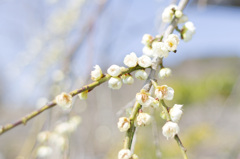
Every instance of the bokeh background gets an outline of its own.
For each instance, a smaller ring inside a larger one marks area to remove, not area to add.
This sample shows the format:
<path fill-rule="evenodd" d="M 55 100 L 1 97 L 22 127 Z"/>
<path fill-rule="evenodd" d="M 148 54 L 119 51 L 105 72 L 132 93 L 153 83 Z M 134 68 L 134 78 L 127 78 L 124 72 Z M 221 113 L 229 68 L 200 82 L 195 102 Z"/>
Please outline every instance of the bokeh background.
<path fill-rule="evenodd" d="M 123 65 L 124 56 L 132 51 L 141 56 L 143 46 L 141 42 L 142 35 L 146 33 L 156 35 L 163 32 L 166 25 L 161 22 L 161 14 L 164 8 L 174 1 L 164 0 L 64 0 L 0 0 L 0 126 L 10 123 L 43 105 L 63 91 L 68 92 L 91 82 L 90 73 L 96 63 L 105 71 L 111 64 Z M 200 159 L 240 159 L 240 109 L 239 105 L 240 83 L 240 43 L 240 2 L 236 0 L 191 0 L 184 12 L 195 25 L 197 29 L 192 41 L 186 43 L 181 41 L 176 54 L 172 54 L 164 60 L 164 66 L 172 68 L 173 74 L 170 78 L 162 80 L 159 84 L 167 84 L 175 89 L 175 99 L 167 104 L 184 104 L 184 114 L 179 124 L 181 129 L 180 136 L 185 146 L 188 150 L 189 158 Z M 63 152 L 51 154 L 48 158 L 95 159 L 117 158 L 118 150 L 122 148 L 124 134 L 118 131 L 116 124 L 120 116 L 124 116 L 128 113 L 128 109 L 124 109 L 142 87 L 144 82 L 136 80 L 134 85 L 128 86 L 124 85 L 120 90 L 110 90 L 105 83 L 92 91 L 86 101 L 74 100 L 74 107 L 70 113 L 62 112 L 58 106 L 43 113 L 23 126 L 22 125 L 0 136 L 0 159 L 19 159 L 36 158 L 35 154 L 40 145 L 36 140 L 38 132 L 47 130 L 52 131 L 57 124 L 68 120 L 71 116 L 76 115 L 81 117 L 82 121 L 76 131 L 68 136 L 69 145 Z M 165 139 L 160 132 L 164 121 L 160 118 L 160 111 L 151 112 L 156 118 L 152 125 L 138 129 L 137 136 L 136 153 L 140 158 L 155 159 L 161 154 L 162 158 L 177 159 L 182 157 L 175 141 Z"/>

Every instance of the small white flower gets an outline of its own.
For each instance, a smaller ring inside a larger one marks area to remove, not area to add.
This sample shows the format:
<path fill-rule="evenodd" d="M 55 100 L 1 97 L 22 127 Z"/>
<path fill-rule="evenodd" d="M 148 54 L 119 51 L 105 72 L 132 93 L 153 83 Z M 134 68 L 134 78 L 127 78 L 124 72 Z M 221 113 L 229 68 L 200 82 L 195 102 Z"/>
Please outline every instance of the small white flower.
<path fill-rule="evenodd" d="M 125 58 L 124 59 L 124 64 L 129 67 L 135 67 L 137 65 L 138 59 L 135 53 L 133 52 L 128 55 L 127 54 Z"/>
<path fill-rule="evenodd" d="M 153 57 L 153 50 L 147 46 L 144 46 L 142 50 L 142 52 L 146 55 L 150 57 Z"/>
<path fill-rule="evenodd" d="M 129 84 L 129 85 L 134 83 L 134 80 L 132 76 L 128 74 L 124 74 L 126 75 L 122 75 L 121 78 L 124 84 Z"/>
<path fill-rule="evenodd" d="M 149 34 L 144 34 L 142 38 L 142 39 L 141 43 L 145 45 L 149 45 L 149 44 L 153 39 L 153 37 Z"/>
<path fill-rule="evenodd" d="M 171 51 L 175 51 L 176 50 L 179 43 L 179 37 L 178 36 L 174 34 L 170 34 L 167 38 L 165 42 L 166 45 L 168 50 Z"/>
<path fill-rule="evenodd" d="M 130 119 L 125 117 L 121 117 L 120 119 L 119 117 L 119 120 L 117 124 L 118 126 L 118 130 L 119 128 L 120 132 L 124 132 L 128 130 L 130 127 Z"/>
<path fill-rule="evenodd" d="M 182 11 L 178 10 L 175 11 L 175 15 L 177 18 L 181 18 L 183 15 Z"/>
<path fill-rule="evenodd" d="M 176 123 L 169 121 L 167 122 L 166 122 L 164 126 L 162 128 L 162 132 L 163 134 L 167 139 L 172 138 L 177 134 L 179 133 L 180 129 L 177 123 Z"/>
<path fill-rule="evenodd" d="M 139 113 L 136 120 L 137 121 L 137 125 L 139 126 L 143 126 L 148 125 L 151 123 L 151 116 L 149 114 L 145 113 Z"/>
<path fill-rule="evenodd" d="M 159 58 L 166 57 L 164 58 L 168 57 L 169 52 L 166 44 L 162 42 L 153 42 L 152 47 L 153 52 L 153 56 L 154 56 L 161 57 Z"/>
<path fill-rule="evenodd" d="M 37 149 L 37 154 L 35 155 L 39 158 L 45 158 L 51 155 L 52 153 L 52 148 L 48 146 L 42 146 Z"/>
<path fill-rule="evenodd" d="M 146 55 L 142 55 L 142 56 L 138 58 L 138 62 L 139 66 L 144 67 L 142 68 L 146 68 L 150 66 L 151 66 L 152 62 L 152 61 L 150 57 Z"/>
<path fill-rule="evenodd" d="M 116 77 L 120 75 L 121 73 L 121 67 L 120 67 L 117 65 L 111 65 L 108 69 L 107 71 L 109 75 L 114 76 L 112 77 Z"/>
<path fill-rule="evenodd" d="M 193 34 L 195 34 L 195 31 L 196 29 L 193 23 L 189 21 L 187 22 L 186 22 L 183 28 L 183 34 L 182 32 L 183 39 L 185 42 L 190 41 L 192 38 Z"/>
<path fill-rule="evenodd" d="M 93 68 L 95 68 L 95 70 L 91 71 L 91 79 L 95 81 L 99 80 L 99 78 L 100 80 L 102 76 L 103 76 L 101 68 L 100 69 L 99 65 L 97 65 Z"/>
<path fill-rule="evenodd" d="M 143 70 L 137 70 L 135 73 L 135 77 L 138 79 L 142 80 L 146 80 L 148 76 L 146 72 Z"/>
<path fill-rule="evenodd" d="M 166 77 L 169 77 L 171 74 L 171 69 L 169 68 L 164 68 L 160 69 L 160 70 L 158 75 L 160 79 L 162 79 Z"/>
<path fill-rule="evenodd" d="M 155 94 L 158 99 L 172 100 L 174 96 L 174 92 L 173 88 L 169 87 L 166 85 L 161 85 L 163 86 L 158 86 L 155 90 Z"/>
<path fill-rule="evenodd" d="M 162 21 L 165 22 L 171 22 L 173 18 L 174 14 L 173 8 L 174 9 L 175 9 L 176 11 L 177 7 L 176 5 L 171 5 L 167 7 L 166 7 L 163 12 L 162 15 Z"/>
<path fill-rule="evenodd" d="M 78 95 L 81 101 L 82 100 L 86 100 L 88 96 L 88 90 L 85 91 L 78 94 Z"/>
<path fill-rule="evenodd" d="M 118 159 L 130 159 L 132 155 L 131 151 L 128 149 L 123 149 L 119 151 L 118 155 Z"/>
<path fill-rule="evenodd" d="M 136 94 L 136 101 L 144 107 L 148 107 L 153 103 L 155 99 L 154 98 L 149 95 L 151 94 L 144 92 L 146 91 L 141 91 L 141 92 Z"/>
<path fill-rule="evenodd" d="M 71 95 L 64 92 L 60 94 L 61 95 L 56 96 L 55 100 L 57 104 L 58 105 L 64 110 L 70 109 L 72 105 L 72 97 Z"/>
<path fill-rule="evenodd" d="M 183 105 L 176 104 L 170 109 L 169 113 L 172 121 L 174 122 L 178 122 L 180 119 L 183 113 L 182 108 Z"/>
<path fill-rule="evenodd" d="M 41 143 L 46 142 L 48 140 L 51 133 L 48 131 L 44 131 L 40 132 L 37 136 L 37 141 Z"/>
<path fill-rule="evenodd" d="M 120 78 L 118 77 L 111 77 L 109 81 L 108 80 L 108 84 L 109 88 L 116 89 L 120 89 L 122 85 L 122 82 Z"/>

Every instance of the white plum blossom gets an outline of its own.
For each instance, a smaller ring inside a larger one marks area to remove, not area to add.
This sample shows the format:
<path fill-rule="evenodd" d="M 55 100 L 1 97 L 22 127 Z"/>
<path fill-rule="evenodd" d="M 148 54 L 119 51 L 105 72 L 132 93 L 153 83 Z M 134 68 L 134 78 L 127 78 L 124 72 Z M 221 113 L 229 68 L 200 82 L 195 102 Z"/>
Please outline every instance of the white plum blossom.
<path fill-rule="evenodd" d="M 72 97 L 71 95 L 64 92 L 60 94 L 61 95 L 56 96 L 55 100 L 57 105 L 58 105 L 64 110 L 66 110 L 71 109 L 72 103 Z"/>
<path fill-rule="evenodd" d="M 78 94 L 80 100 L 86 100 L 88 96 L 88 90 L 85 91 Z"/>
<path fill-rule="evenodd" d="M 160 70 L 158 76 L 161 80 L 162 79 L 166 77 L 169 77 L 170 76 L 172 71 L 171 70 L 170 68 L 163 68 L 161 69 Z"/>
<path fill-rule="evenodd" d="M 132 152 L 128 149 L 123 149 L 119 151 L 118 155 L 118 159 L 131 159 L 132 155 Z"/>
<path fill-rule="evenodd" d="M 63 122 L 59 124 L 55 127 L 54 132 L 58 133 L 56 134 L 66 135 L 71 133 L 72 132 L 74 131 L 70 128 L 72 128 L 70 124 L 67 122 Z"/>
<path fill-rule="evenodd" d="M 129 67 L 135 67 L 137 65 L 138 59 L 135 53 L 134 52 L 130 53 L 130 54 L 125 56 L 124 60 L 124 64 Z"/>
<path fill-rule="evenodd" d="M 170 34 L 167 38 L 165 42 L 166 45 L 168 50 L 171 51 L 175 51 L 176 50 L 179 43 L 179 37 L 175 34 Z"/>
<path fill-rule="evenodd" d="M 186 22 L 183 28 L 182 36 L 184 41 L 186 42 L 191 40 L 193 35 L 194 33 L 195 35 L 195 31 L 196 29 L 193 23 L 189 21 L 187 22 Z"/>
<path fill-rule="evenodd" d="M 161 57 L 159 58 L 166 57 L 164 58 L 168 57 L 169 53 L 168 49 L 166 44 L 162 42 L 153 42 L 152 47 L 153 52 L 153 56 Z"/>
<path fill-rule="evenodd" d="M 164 136 L 168 139 L 170 138 L 174 138 L 175 135 L 179 133 L 180 129 L 177 123 L 176 123 L 169 121 L 167 122 L 166 122 L 164 126 L 162 128 L 162 132 Z"/>
<path fill-rule="evenodd" d="M 116 77 L 120 75 L 121 73 L 121 67 L 120 67 L 117 65 L 112 65 L 108 68 L 107 72 L 108 74 L 114 77 Z"/>
<path fill-rule="evenodd" d="M 142 68 L 146 68 L 150 66 L 151 66 L 152 62 L 152 61 L 150 57 L 146 55 L 142 55 L 142 56 L 138 58 L 138 62 L 139 66 L 144 67 Z"/>
<path fill-rule="evenodd" d="M 119 117 L 119 120 L 117 124 L 118 126 L 118 130 L 119 128 L 120 132 L 124 132 L 128 130 L 130 127 L 130 119 L 125 117 L 121 117 L 120 119 Z"/>
<path fill-rule="evenodd" d="M 53 150 L 52 149 L 51 147 L 47 146 L 41 146 L 37 149 L 36 156 L 39 158 L 45 158 L 51 155 Z"/>
<path fill-rule="evenodd" d="M 150 57 L 153 57 L 153 50 L 147 46 L 144 46 L 142 50 L 143 54 L 144 54 Z"/>
<path fill-rule="evenodd" d="M 169 113 L 172 121 L 174 122 L 178 122 L 180 119 L 183 113 L 182 108 L 183 105 L 176 104 L 170 109 Z"/>
<path fill-rule="evenodd" d="M 149 34 L 144 34 L 142 38 L 142 39 L 141 43 L 145 45 L 149 45 L 149 44 L 153 39 L 153 37 Z"/>
<path fill-rule="evenodd" d="M 183 15 L 182 11 L 181 10 L 177 10 L 175 11 L 175 15 L 177 18 L 181 18 Z"/>
<path fill-rule="evenodd" d="M 167 23 L 171 22 L 174 16 L 174 12 L 173 9 L 177 10 L 177 6 L 172 4 L 171 5 L 165 8 L 162 14 L 162 20 L 163 22 L 167 22 Z"/>
<path fill-rule="evenodd" d="M 122 85 L 122 83 L 121 78 L 117 77 L 111 77 L 109 81 L 108 80 L 108 84 L 109 88 L 116 89 L 120 89 Z"/>
<path fill-rule="evenodd" d="M 136 120 L 137 121 L 137 125 L 139 126 L 143 126 L 148 125 L 151 123 L 151 116 L 149 114 L 145 113 L 139 113 Z"/>
<path fill-rule="evenodd" d="M 150 96 L 150 94 L 144 91 L 140 91 L 142 92 L 136 94 L 136 101 L 144 107 L 148 107 L 151 106 L 155 99 L 154 98 Z"/>
<path fill-rule="evenodd" d="M 168 85 L 163 85 L 161 86 L 157 86 L 155 89 L 155 94 L 158 99 L 172 100 L 174 96 L 174 92 L 173 88 L 166 86 Z"/>
<path fill-rule="evenodd" d="M 134 83 L 134 79 L 131 75 L 127 74 L 123 75 L 122 74 L 121 78 L 124 84 L 129 84 L 129 85 Z"/>
<path fill-rule="evenodd" d="M 138 79 L 142 80 L 146 80 L 148 76 L 146 72 L 143 70 L 137 70 L 135 73 L 135 77 Z"/>
<path fill-rule="evenodd" d="M 97 81 L 97 80 L 101 79 L 102 75 L 103 76 L 101 68 L 100 69 L 99 65 L 96 65 L 94 66 L 95 70 L 91 71 L 91 78 L 93 81 Z"/>

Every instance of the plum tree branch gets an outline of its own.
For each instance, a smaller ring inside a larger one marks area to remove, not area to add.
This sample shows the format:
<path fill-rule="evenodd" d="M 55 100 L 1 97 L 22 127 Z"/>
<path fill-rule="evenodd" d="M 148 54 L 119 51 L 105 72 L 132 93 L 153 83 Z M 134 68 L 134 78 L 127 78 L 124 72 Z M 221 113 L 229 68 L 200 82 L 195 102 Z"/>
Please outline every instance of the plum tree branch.
<path fill-rule="evenodd" d="M 46 110 L 47 110 L 57 105 L 55 101 L 56 100 L 52 100 L 52 101 L 45 105 L 39 109 L 32 112 L 13 123 L 4 125 L 5 126 L 0 127 L 0 135 L 1 135 L 9 130 L 10 130 L 21 124 L 25 125 L 27 122 L 35 117 Z M 77 89 L 69 93 L 73 97 L 82 92 L 86 91 L 86 90 L 90 91 L 94 89 L 96 87 L 109 80 L 112 77 L 108 74 L 107 74 L 99 80 L 91 83 L 91 84 L 86 85 L 79 89 Z M 120 76 L 127 73 L 131 73 L 132 72 L 141 69 L 145 69 L 139 66 L 135 66 L 137 67 L 128 68 L 126 71 L 122 72 Z"/>

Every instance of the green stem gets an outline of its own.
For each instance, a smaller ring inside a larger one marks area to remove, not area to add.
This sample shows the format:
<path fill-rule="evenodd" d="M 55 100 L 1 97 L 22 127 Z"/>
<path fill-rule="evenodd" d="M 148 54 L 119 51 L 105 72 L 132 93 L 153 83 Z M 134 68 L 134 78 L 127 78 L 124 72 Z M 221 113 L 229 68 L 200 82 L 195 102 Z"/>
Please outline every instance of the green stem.
<path fill-rule="evenodd" d="M 141 105 L 137 102 L 135 102 L 133 109 L 129 118 L 130 120 L 130 127 L 126 133 L 125 139 L 124 142 L 124 149 L 130 149 L 131 151 L 132 142 L 133 138 L 136 128 L 134 124 L 134 122 L 138 113 L 138 112 L 141 108 Z"/>

